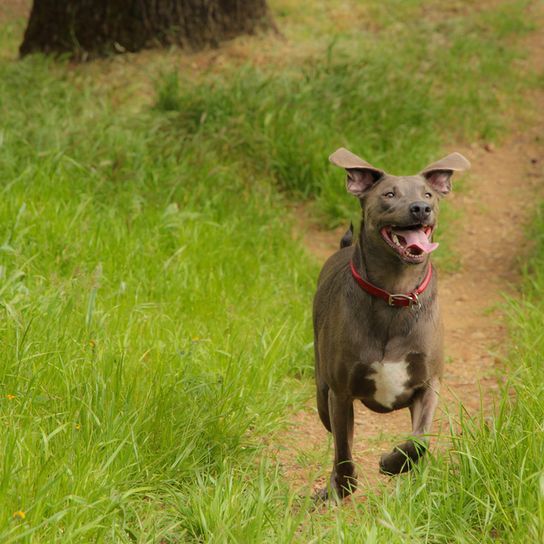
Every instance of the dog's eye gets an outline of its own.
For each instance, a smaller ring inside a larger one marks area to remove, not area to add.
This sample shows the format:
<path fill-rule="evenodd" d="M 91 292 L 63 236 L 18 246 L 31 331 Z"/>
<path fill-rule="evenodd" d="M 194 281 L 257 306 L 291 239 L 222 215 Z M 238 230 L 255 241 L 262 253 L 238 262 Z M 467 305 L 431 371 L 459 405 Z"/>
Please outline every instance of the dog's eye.
<path fill-rule="evenodd" d="M 383 195 L 387 198 L 394 198 L 395 195 L 394 192 L 390 191 L 386 193 Z"/>
<path fill-rule="evenodd" d="M 432 198 L 432 194 L 430 192 L 426 192 L 425 194 L 425 198 L 429 199 Z"/>

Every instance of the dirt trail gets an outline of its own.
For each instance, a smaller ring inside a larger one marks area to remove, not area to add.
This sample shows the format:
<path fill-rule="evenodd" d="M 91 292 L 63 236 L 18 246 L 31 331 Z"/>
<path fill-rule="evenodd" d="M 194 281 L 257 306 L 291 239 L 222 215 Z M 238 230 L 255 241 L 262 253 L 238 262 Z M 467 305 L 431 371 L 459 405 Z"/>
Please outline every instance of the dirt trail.
<path fill-rule="evenodd" d="M 448 417 L 458 418 L 461 401 L 468 414 L 476 414 L 483 401 L 485 412 L 492 410 L 492 397 L 497 390 L 501 372 L 497 365 L 506 350 L 505 342 L 507 333 L 504 321 L 504 294 L 515 295 L 519 280 L 520 261 L 527 253 L 531 242 L 526 239 L 527 229 L 536 203 L 543 194 L 544 166 L 544 93 L 535 91 L 530 97 L 535 106 L 530 129 L 519 127 L 496 149 L 490 146 L 451 147 L 461 152 L 472 161 L 472 169 L 466 179 L 464 192 L 453 195 L 452 205 L 462 212 L 462 219 L 448 228 L 456 229 L 454 248 L 460 256 L 459 272 L 441 275 L 439 292 L 446 331 L 446 365 L 440 404 L 432 431 L 439 436 L 433 440 L 435 450 L 437 442 L 445 442 L 448 431 Z M 320 424 L 313 399 L 305 409 L 294 415 L 282 443 L 278 456 L 294 489 L 305 492 L 325 485 L 332 463 L 332 446 L 329 435 Z M 359 496 L 364 500 L 364 488 L 388 479 L 378 474 L 378 460 L 381 453 L 388 451 L 403 437 L 410 433 L 410 418 L 407 410 L 385 415 L 372 413 L 356 402 L 354 456 L 358 467 L 360 486 Z M 322 231 L 309 224 L 304 235 L 307 248 L 321 261 L 337 250 L 343 229 L 331 233 Z M 529 41 L 530 55 L 527 64 L 542 73 L 544 66 L 544 38 L 536 33 Z M 327 464 L 321 465 L 325 456 Z"/>

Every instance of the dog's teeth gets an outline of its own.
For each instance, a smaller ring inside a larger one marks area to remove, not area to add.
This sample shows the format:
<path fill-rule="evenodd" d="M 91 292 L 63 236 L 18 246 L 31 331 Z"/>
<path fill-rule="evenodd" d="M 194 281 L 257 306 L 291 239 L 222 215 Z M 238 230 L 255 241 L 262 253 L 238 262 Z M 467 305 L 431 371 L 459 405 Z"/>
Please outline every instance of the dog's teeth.
<path fill-rule="evenodd" d="M 398 238 L 396 234 L 393 234 L 392 237 L 393 242 L 397 245 L 400 246 L 400 244 Z"/>

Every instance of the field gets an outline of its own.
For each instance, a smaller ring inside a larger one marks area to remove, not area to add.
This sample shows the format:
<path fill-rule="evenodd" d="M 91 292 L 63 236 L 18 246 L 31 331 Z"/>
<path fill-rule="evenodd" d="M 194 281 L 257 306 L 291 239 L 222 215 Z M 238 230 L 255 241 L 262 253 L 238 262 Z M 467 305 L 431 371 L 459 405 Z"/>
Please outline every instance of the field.
<path fill-rule="evenodd" d="M 393 172 L 414 172 L 457 145 L 495 148 L 523 123 L 535 123 L 533 109 L 544 84 L 532 49 L 541 26 L 537 3 L 456 0 L 450 3 L 390 0 L 316 2 L 312 11 L 296 0 L 269 1 L 282 34 L 239 38 L 218 50 L 189 54 L 176 49 L 121 56 L 80 65 L 38 56 L 17 60 L 16 53 L 24 28 L 24 2 L 0 8 L 0 229 L 0 357 L 0 542 L 157 542 L 393 542 L 544 542 L 543 372 L 544 207 L 534 213 L 526 238 L 533 240 L 531 259 L 518 265 L 524 272 L 518 295 L 508 298 L 509 340 L 497 368 L 500 391 L 496 406 L 452 425 L 447 444 L 415 473 L 363 490 L 342 505 L 314 509 L 309 494 L 293 488 L 283 462 L 274 453 L 292 416 L 304 407 L 312 394 L 313 366 L 311 299 L 320 263 L 306 243 L 312 232 L 345 225 L 358 216 L 357 204 L 344 191 L 342 175 L 326 162 L 327 155 L 342 144 Z M 463 270 L 453 226 L 466 220 L 454 200 L 443 211 L 439 265 L 446 276 Z"/>

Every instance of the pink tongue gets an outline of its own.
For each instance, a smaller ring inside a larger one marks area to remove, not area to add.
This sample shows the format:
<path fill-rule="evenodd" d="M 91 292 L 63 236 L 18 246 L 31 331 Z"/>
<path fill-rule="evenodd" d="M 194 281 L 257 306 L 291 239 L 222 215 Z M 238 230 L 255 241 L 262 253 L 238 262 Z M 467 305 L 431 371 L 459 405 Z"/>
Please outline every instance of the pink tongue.
<path fill-rule="evenodd" d="M 394 229 L 392 232 L 398 236 L 402 236 L 406 242 L 406 247 L 416 247 L 425 253 L 429 253 L 435 250 L 439 245 L 438 243 L 434 243 L 430 242 L 428 238 L 423 229 L 415 230 L 400 230 Z"/>

